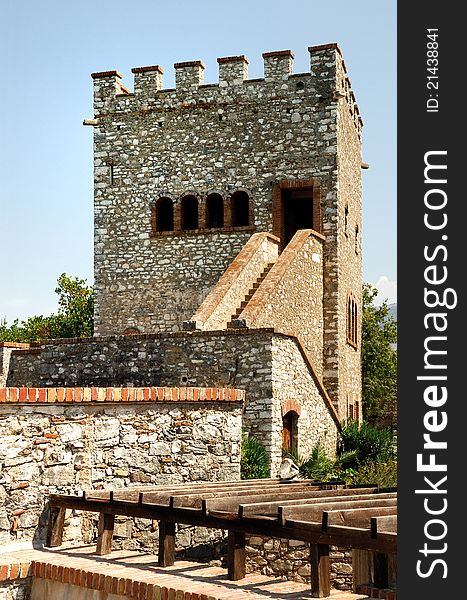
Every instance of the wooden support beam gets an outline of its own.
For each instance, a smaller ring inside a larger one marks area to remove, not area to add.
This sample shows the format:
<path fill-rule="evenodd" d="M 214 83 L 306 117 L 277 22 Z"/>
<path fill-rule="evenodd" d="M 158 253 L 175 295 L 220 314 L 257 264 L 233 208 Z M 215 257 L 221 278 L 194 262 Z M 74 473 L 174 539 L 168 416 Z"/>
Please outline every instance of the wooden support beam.
<path fill-rule="evenodd" d="M 300 496 L 295 499 L 286 500 L 282 495 L 276 495 L 272 501 L 266 498 L 259 502 L 254 503 L 249 501 L 239 504 L 239 517 L 241 518 L 249 515 L 268 514 L 273 511 L 276 512 L 279 506 L 296 506 L 310 503 L 315 501 L 322 501 L 322 498 L 333 501 L 344 496 L 349 500 L 358 495 L 366 499 L 375 497 L 377 488 L 370 488 L 353 489 L 319 490 L 304 491 Z"/>
<path fill-rule="evenodd" d="M 164 521 L 160 520 L 159 523 L 159 546 L 158 563 L 160 567 L 172 566 L 175 562 L 175 533 L 176 525 L 174 522 Z"/>
<path fill-rule="evenodd" d="M 370 521 L 378 514 L 378 519 L 383 517 L 387 518 L 387 516 L 396 518 L 397 510 L 396 506 L 391 507 L 367 508 L 359 508 L 340 510 L 323 511 L 322 516 L 323 530 L 325 530 L 324 524 L 328 525 L 343 525 L 351 527 L 364 528 L 370 529 Z"/>
<path fill-rule="evenodd" d="M 245 533 L 240 531 L 228 530 L 228 579 L 236 581 L 244 578 L 246 574 L 246 563 L 245 540 Z"/>
<path fill-rule="evenodd" d="M 330 570 L 329 545 L 323 544 L 311 544 L 310 547 L 311 573 L 311 589 L 312 597 L 317 598 L 322 598 L 330 596 Z"/>
<path fill-rule="evenodd" d="M 66 508 L 62 507 L 49 507 L 49 513 L 47 533 L 46 546 L 49 547 L 54 547 L 61 546 L 62 544 Z"/>
<path fill-rule="evenodd" d="M 389 533 L 397 533 L 397 516 L 393 515 L 384 516 L 384 514 L 379 512 L 378 516 L 373 517 L 371 520 L 371 538 L 377 538 L 378 533 L 384 532 Z"/>
<path fill-rule="evenodd" d="M 316 503 L 294 506 L 278 506 L 278 523 L 284 525 L 287 520 L 307 520 L 311 522 L 321 522 L 321 516 L 323 511 L 369 508 L 396 507 L 397 503 L 396 498 L 382 498 L 378 495 L 373 499 L 364 501 L 357 499 L 349 501 L 344 497 L 321 503 Z M 378 515 L 377 510 L 375 510 L 374 516 Z"/>
<path fill-rule="evenodd" d="M 374 554 L 374 584 L 376 588 L 384 589 L 388 587 L 388 555 L 384 553 L 376 552 Z"/>
<path fill-rule="evenodd" d="M 106 555 L 111 553 L 112 547 L 112 542 L 114 527 L 115 516 L 112 514 L 99 513 L 98 530 L 98 536 L 97 540 L 96 553 L 99 555 Z"/>
<path fill-rule="evenodd" d="M 356 548 L 352 548 L 352 565 L 353 587 L 354 594 L 357 592 L 357 587 L 362 584 L 365 585 L 372 583 L 374 579 L 374 565 L 373 558 L 374 552 Z"/>

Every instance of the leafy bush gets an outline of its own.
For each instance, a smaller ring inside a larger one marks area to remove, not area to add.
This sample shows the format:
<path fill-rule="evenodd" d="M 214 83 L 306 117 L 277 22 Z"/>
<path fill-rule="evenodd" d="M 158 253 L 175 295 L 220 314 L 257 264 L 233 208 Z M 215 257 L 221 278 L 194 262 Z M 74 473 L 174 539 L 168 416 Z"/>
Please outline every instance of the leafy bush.
<path fill-rule="evenodd" d="M 374 462 L 369 462 L 361 466 L 348 483 L 357 484 L 375 484 L 381 487 L 397 487 L 397 463 L 394 459 L 389 461 L 376 463 Z"/>
<path fill-rule="evenodd" d="M 292 459 L 299 468 L 300 475 L 304 478 L 326 482 L 339 480 L 349 484 L 375 484 L 381 487 L 395 487 L 397 483 L 397 463 L 394 459 L 393 441 L 390 430 L 379 430 L 364 422 L 359 424 L 353 420 L 343 427 L 339 435 L 338 448 L 338 454 L 335 460 L 329 459 L 323 445 L 319 441 L 314 447 L 309 457 L 304 457 L 295 452 L 285 451 L 284 455 Z"/>
<path fill-rule="evenodd" d="M 324 447 L 319 441 L 314 447 L 309 457 L 304 457 L 300 455 L 295 451 L 283 451 L 284 456 L 292 459 L 299 468 L 300 475 L 305 479 L 324 480 L 333 469 L 333 461 L 328 458 Z"/>
<path fill-rule="evenodd" d="M 393 437 L 390 429 L 378 429 L 366 422 L 348 421 L 339 434 L 338 449 L 338 456 L 343 457 L 346 453 L 351 460 L 347 460 L 347 466 L 352 468 L 371 462 L 378 463 L 390 461 L 394 458 L 394 452 Z"/>
<path fill-rule="evenodd" d="M 269 460 L 265 449 L 255 437 L 251 436 L 244 432 L 242 436 L 241 459 L 241 479 L 258 479 L 270 477 Z"/>

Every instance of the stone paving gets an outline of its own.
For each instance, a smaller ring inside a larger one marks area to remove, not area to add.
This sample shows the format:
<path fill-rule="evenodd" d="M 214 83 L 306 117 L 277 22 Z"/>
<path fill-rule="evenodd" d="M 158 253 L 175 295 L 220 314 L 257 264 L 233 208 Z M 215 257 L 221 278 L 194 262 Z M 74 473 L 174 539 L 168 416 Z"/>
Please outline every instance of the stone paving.
<path fill-rule="evenodd" d="M 245 579 L 234 582 L 227 579 L 226 570 L 220 567 L 185 561 L 177 561 L 173 567 L 158 568 L 156 557 L 131 551 L 115 551 L 109 556 L 98 556 L 94 554 L 94 546 L 70 548 L 31 550 L 0 554 L 0 583 L 33 576 L 99 590 L 118 595 L 145 600 L 168 600 L 172 598 L 187 600 L 300 600 L 312 597 L 308 585 L 254 574 L 247 575 Z M 334 600 L 361 600 L 368 596 L 333 590 L 330 597 Z"/>

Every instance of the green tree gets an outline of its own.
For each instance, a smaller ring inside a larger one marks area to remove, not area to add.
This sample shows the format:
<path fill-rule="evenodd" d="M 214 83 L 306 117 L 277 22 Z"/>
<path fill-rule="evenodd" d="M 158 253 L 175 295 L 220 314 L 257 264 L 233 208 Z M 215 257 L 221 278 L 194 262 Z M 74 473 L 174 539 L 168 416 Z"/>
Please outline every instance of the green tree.
<path fill-rule="evenodd" d="M 74 277 L 71 277 L 64 273 L 57 280 L 58 285 L 55 291 L 59 297 L 58 301 L 59 307 L 58 313 L 55 317 L 55 333 L 54 337 L 89 337 L 93 335 L 94 292 L 92 286 L 88 286 L 85 280 Z"/>
<path fill-rule="evenodd" d="M 362 345 L 362 401 L 364 418 L 371 422 L 376 422 L 383 418 L 393 420 L 396 412 L 397 376 L 397 356 L 394 347 L 397 341 L 397 326 L 395 321 L 389 313 L 388 305 L 386 301 L 380 306 L 374 306 L 374 300 L 378 292 L 376 288 L 370 284 L 363 285 Z"/>
<path fill-rule="evenodd" d="M 58 295 L 58 313 L 45 317 L 41 315 L 32 316 L 20 322 L 17 318 L 10 326 L 5 320 L 0 322 L 0 341 L 33 342 L 49 338 L 86 337 L 93 335 L 93 324 L 94 294 L 92 286 L 87 285 L 85 280 L 75 277 L 71 277 L 64 273 L 58 279 L 55 291 Z"/>

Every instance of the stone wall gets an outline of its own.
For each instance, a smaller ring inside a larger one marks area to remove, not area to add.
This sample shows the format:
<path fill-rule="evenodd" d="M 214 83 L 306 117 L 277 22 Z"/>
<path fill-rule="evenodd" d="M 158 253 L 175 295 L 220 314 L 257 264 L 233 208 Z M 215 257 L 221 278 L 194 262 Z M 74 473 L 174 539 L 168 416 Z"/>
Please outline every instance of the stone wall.
<path fill-rule="evenodd" d="M 27 343 L 5 342 L 0 342 L 0 387 L 3 387 L 7 385 L 7 380 L 9 372 L 11 354 L 14 349 L 27 349 L 31 346 Z"/>
<path fill-rule="evenodd" d="M 277 400 L 274 406 L 274 415 L 273 446 L 280 448 L 282 431 L 282 416 L 291 408 L 300 414 L 297 422 L 298 432 L 298 453 L 305 458 L 310 455 L 313 448 L 318 442 L 322 443 L 329 456 L 334 457 L 336 452 L 338 420 L 331 401 L 314 377 L 313 373 L 306 363 L 303 356 L 303 346 L 299 346 L 289 338 L 277 336 L 273 342 L 273 396 Z M 276 460 L 280 461 L 279 455 Z"/>
<path fill-rule="evenodd" d="M 305 359 L 303 347 L 296 338 L 276 333 L 272 330 L 237 329 L 213 332 L 198 331 L 168 334 L 155 334 L 44 342 L 40 347 L 12 352 L 8 385 L 53 387 L 96 386 L 229 386 L 247 390 L 247 399 L 243 421 L 248 430 L 260 440 L 269 453 L 274 476 L 281 462 L 282 402 L 294 399 L 300 403 L 303 413 L 303 426 L 299 424 L 299 445 L 305 453 L 311 450 L 313 444 L 322 437 L 331 454 L 334 452 L 338 421 L 333 408 L 309 361 Z"/>
<path fill-rule="evenodd" d="M 281 577 L 296 581 L 309 582 L 311 574 L 310 551 L 310 545 L 300 541 L 258 536 L 248 536 L 247 541 L 247 572 L 259 572 L 265 575 Z M 348 548 L 343 548 L 331 546 L 330 551 L 331 575 L 331 584 L 333 588 L 344 590 L 352 590 L 352 550 Z"/>
<path fill-rule="evenodd" d="M 158 399 L 158 390 L 112 390 L 108 389 L 70 390 L 25 388 L 10 390 L 4 388 L 0 398 L 0 545 L 24 541 L 45 542 L 44 504 L 49 493 L 77 493 L 84 489 L 120 489 L 142 484 L 159 485 L 195 481 L 239 480 L 243 393 L 235 390 L 162 390 Z M 117 520 L 116 539 L 121 542 L 131 540 L 132 547 L 151 547 L 157 539 L 157 529 L 141 519 Z M 73 515 L 69 511 L 65 539 L 91 541 L 95 533 L 94 519 Z M 200 532 L 195 542 L 203 538 L 209 539 L 209 534 Z M 127 391 L 134 396 L 126 399 Z"/>
<path fill-rule="evenodd" d="M 351 243 L 343 240 L 343 215 L 348 202 L 352 228 L 360 219 L 361 121 L 338 44 L 310 47 L 311 72 L 292 74 L 293 53 L 289 52 L 265 53 L 264 79 L 248 80 L 245 56 L 219 59 L 219 84 L 204 85 L 204 66 L 198 62 L 176 64 L 176 89 L 162 89 L 162 69 L 153 67 L 135 68 L 135 91 L 131 94 L 121 83 L 121 75 L 115 71 L 93 74 L 96 125 L 94 130 L 96 334 L 119 334 L 130 327 L 144 332 L 175 331 L 190 318 L 254 231 L 276 232 L 272 207 L 272 190 L 282 181 L 313 182 L 313 197 L 318 199 L 312 228 L 324 234 L 322 298 L 310 291 L 311 300 L 324 303 L 324 357 L 320 357 L 325 384 L 342 415 L 346 411 L 346 391 L 338 384 L 339 370 L 348 372 L 347 382 L 358 389 L 359 371 L 354 359 L 345 366 L 345 293 L 358 285 L 361 257 L 347 264 Z M 154 232 L 152 215 L 154 203 L 162 197 L 171 199 L 174 209 L 174 231 Z M 206 199 L 210 193 L 218 193 L 224 201 L 225 227 L 209 230 L 206 221 Z M 231 202 L 235 190 L 247 193 L 250 205 L 248 226 L 233 227 Z M 182 231 L 180 202 L 188 193 L 198 201 L 199 220 L 197 229 Z M 351 285 L 352 271 L 356 271 L 355 283 Z M 301 328 L 293 333 L 302 336 Z"/>
<path fill-rule="evenodd" d="M 362 200 L 361 159 L 360 151 L 361 137 L 354 125 L 356 119 L 361 120 L 356 103 L 349 101 L 354 98 L 350 88 L 350 81 L 345 70 L 345 66 L 341 62 L 337 69 L 337 85 L 344 95 L 338 102 L 337 123 L 337 140 L 341 150 L 337 178 L 340 199 L 337 216 L 339 224 L 338 230 L 339 242 L 339 272 L 337 292 L 338 302 L 337 314 L 340 345 L 338 354 L 332 358 L 338 362 L 338 392 L 337 396 L 341 399 L 339 409 L 340 419 L 348 418 L 348 406 L 353 404 L 353 415 L 362 418 L 361 388 L 361 337 L 362 305 Z M 351 294 L 357 305 L 357 335 L 356 346 L 347 342 L 347 302 Z M 334 393 L 336 383 L 329 380 L 325 382 L 330 395 Z"/>

